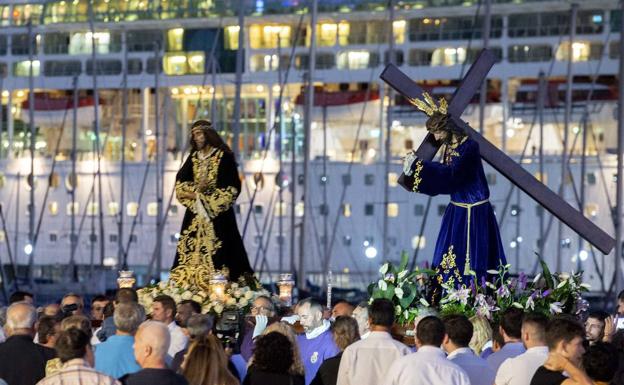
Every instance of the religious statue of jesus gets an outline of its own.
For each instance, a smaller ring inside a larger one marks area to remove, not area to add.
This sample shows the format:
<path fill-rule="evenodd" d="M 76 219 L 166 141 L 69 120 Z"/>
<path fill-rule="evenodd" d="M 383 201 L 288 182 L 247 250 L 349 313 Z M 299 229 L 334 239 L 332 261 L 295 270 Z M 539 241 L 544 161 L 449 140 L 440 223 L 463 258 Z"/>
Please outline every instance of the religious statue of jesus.
<path fill-rule="evenodd" d="M 404 173 L 413 191 L 433 196 L 440 194 L 449 194 L 451 200 L 445 211 L 435 248 L 432 266 L 437 274 L 438 284 L 447 283 L 456 286 L 469 284 L 473 271 L 479 280 L 486 275 L 487 269 L 497 269 L 501 263 L 506 265 L 506 260 L 495 215 L 489 200 L 489 190 L 483 168 L 478 143 L 469 138 L 463 130 L 455 124 L 448 114 L 446 101 L 442 98 L 437 105 L 428 93 L 424 93 L 425 101 L 411 100 L 415 105 L 429 116 L 426 125 L 427 130 L 434 135 L 436 140 L 444 144 L 443 156 L 440 162 L 419 159 L 413 150 L 408 153 L 404 161 Z"/>
<path fill-rule="evenodd" d="M 186 207 L 175 258 L 171 273 L 171 279 L 179 284 L 186 284 L 203 289 L 208 289 L 211 277 L 217 272 L 224 272 L 233 281 L 245 273 L 253 273 L 237 225 L 233 207 L 241 189 L 241 183 L 237 170 L 234 154 L 212 126 L 211 121 L 198 120 L 191 127 L 191 152 L 176 176 L 176 196 L 179 202 Z"/>

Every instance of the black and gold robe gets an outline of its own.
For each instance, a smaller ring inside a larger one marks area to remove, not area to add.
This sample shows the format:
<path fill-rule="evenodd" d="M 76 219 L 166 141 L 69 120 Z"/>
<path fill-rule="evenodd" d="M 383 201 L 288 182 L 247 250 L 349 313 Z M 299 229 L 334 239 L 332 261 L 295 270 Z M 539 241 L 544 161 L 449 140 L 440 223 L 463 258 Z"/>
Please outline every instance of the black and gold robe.
<path fill-rule="evenodd" d="M 233 153 L 214 148 L 208 155 L 204 154 L 200 151 L 193 151 L 188 157 L 176 176 L 176 194 L 180 203 L 186 207 L 175 258 L 170 278 L 179 284 L 187 284 L 197 287 L 207 289 L 210 278 L 216 270 L 228 269 L 230 280 L 234 281 L 244 273 L 252 271 L 237 225 L 233 207 L 240 192 L 241 186 Z M 197 199 L 180 199 L 179 192 L 195 192 Z"/>

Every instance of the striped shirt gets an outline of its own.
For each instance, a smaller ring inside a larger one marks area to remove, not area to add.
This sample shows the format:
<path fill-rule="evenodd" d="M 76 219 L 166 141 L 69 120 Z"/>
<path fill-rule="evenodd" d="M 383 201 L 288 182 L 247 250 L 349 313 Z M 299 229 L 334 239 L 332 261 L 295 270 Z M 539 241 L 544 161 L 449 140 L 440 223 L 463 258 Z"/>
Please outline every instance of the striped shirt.
<path fill-rule="evenodd" d="M 39 385 L 120 385 L 120 382 L 113 378 L 98 372 L 94 369 L 83 359 L 74 359 L 65 363 L 61 370 L 43 379 L 36 384 Z"/>

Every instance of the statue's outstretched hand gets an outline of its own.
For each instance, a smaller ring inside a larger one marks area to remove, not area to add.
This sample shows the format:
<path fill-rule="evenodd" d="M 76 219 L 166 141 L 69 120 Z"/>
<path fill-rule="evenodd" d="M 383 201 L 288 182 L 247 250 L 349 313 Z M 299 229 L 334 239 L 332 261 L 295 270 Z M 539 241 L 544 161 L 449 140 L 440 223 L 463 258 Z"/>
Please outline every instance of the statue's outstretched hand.
<path fill-rule="evenodd" d="M 416 153 L 413 149 L 405 155 L 403 165 L 403 171 L 406 176 L 410 176 L 413 174 L 412 165 L 417 158 Z"/>

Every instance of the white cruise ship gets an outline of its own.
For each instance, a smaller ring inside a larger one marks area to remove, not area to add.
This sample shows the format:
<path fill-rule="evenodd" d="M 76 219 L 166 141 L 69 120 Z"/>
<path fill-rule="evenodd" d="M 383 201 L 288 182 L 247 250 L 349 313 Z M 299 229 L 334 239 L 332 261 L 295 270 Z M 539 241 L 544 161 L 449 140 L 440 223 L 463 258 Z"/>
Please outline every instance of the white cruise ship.
<path fill-rule="evenodd" d="M 0 2 L 0 142 L 0 263 L 5 266 L 4 289 L 11 289 L 15 272 L 20 285 L 78 281 L 86 290 L 101 291 L 125 264 L 139 274 L 139 284 L 160 272 L 165 278 L 173 259 L 184 208 L 172 197 L 175 174 L 187 149 L 190 123 L 199 118 L 212 119 L 238 153 L 243 189 L 235 207 L 250 260 L 263 281 L 274 280 L 279 272 L 296 272 L 313 284 L 322 284 L 329 270 L 333 273 L 333 286 L 362 288 L 376 277 L 381 260 L 397 260 L 404 250 L 420 264 L 431 261 L 441 217 L 449 198 L 411 194 L 396 184 L 404 153 L 425 138 L 425 116 L 396 94 L 392 98 L 379 76 L 394 49 L 397 66 L 435 96 L 450 96 L 485 43 L 500 59 L 489 74 L 484 109 L 477 95 L 462 118 L 478 129 L 483 113 L 484 135 L 556 191 L 561 182 L 567 79 L 573 80 L 568 128 L 569 173 L 561 195 L 611 235 L 614 231 L 615 190 L 620 12 L 618 0 L 553 1 L 498 0 L 494 1 L 437 0 L 389 1 L 359 0 L 319 0 L 316 21 L 311 18 L 312 0 L 80 0 L 40 1 L 4 0 Z M 583 269 L 594 291 L 607 291 L 613 279 L 614 255 L 603 255 L 565 226 L 559 235 L 559 222 L 487 165 L 486 172 L 511 271 L 534 272 L 539 251 L 553 269 L 563 271 Z M 315 28 L 314 67 L 315 106 L 311 112 L 308 184 L 304 184 L 304 93 L 310 68 L 312 28 Z M 538 91 L 543 89 L 543 110 L 538 105 Z M 304 209 L 304 185 L 311 206 Z M 384 149 L 389 132 L 389 158 Z M 237 56 L 243 59 L 237 73 Z"/>

